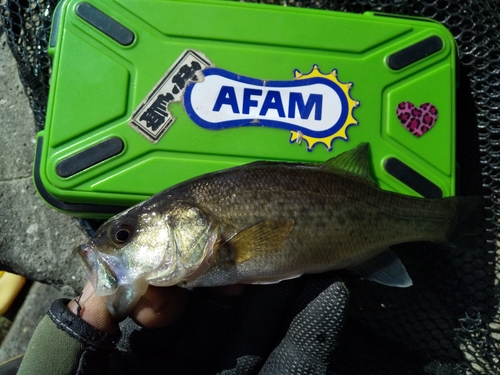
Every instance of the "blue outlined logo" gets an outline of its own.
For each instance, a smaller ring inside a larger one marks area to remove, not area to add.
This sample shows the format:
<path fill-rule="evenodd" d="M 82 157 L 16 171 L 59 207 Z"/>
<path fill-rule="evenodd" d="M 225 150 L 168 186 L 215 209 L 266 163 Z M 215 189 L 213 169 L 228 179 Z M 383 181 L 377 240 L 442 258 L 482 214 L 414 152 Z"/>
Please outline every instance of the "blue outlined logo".
<path fill-rule="evenodd" d="M 193 122 L 206 129 L 217 130 L 245 126 L 259 126 L 276 128 L 292 131 L 290 141 L 299 143 L 304 139 L 310 152 L 317 143 L 323 143 L 331 151 L 333 138 L 347 138 L 346 128 L 357 123 L 352 113 L 359 103 L 351 98 L 349 92 L 353 84 L 338 82 L 336 69 L 328 74 L 321 73 L 315 64 L 310 73 L 304 75 L 295 70 L 295 79 L 288 81 L 263 80 L 242 76 L 219 68 L 209 67 L 203 69 L 203 80 L 188 83 L 184 93 L 184 105 L 186 112 Z"/>

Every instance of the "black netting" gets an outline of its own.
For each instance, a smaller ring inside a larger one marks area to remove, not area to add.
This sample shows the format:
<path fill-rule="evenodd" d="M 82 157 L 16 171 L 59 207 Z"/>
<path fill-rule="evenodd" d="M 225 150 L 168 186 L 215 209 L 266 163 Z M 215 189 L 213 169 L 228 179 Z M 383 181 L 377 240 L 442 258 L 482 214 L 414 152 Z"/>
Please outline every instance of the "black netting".
<path fill-rule="evenodd" d="M 348 318 L 333 362 L 335 370 L 341 374 L 500 374 L 500 317 L 499 308 L 500 252 L 496 245 L 499 228 L 498 194 L 500 187 L 500 7 L 499 1 L 449 0 L 355 0 L 321 1 L 267 0 L 260 2 L 292 6 L 299 6 L 352 12 L 377 11 L 405 15 L 430 17 L 444 24 L 455 36 L 459 49 L 460 86 L 457 98 L 457 160 L 460 166 L 460 193 L 466 195 L 485 195 L 488 199 L 487 232 L 479 253 L 462 253 L 452 250 L 446 251 L 431 244 L 414 244 L 401 246 L 397 249 L 414 280 L 414 286 L 407 290 L 387 288 L 346 276 L 351 295 Z M 50 59 L 46 52 L 51 17 L 56 1 L 0 0 L 0 17 L 10 46 L 18 63 L 20 75 L 35 114 L 37 129 L 43 128 L 50 71 Z"/>
<path fill-rule="evenodd" d="M 19 74 L 34 113 L 37 131 L 42 129 L 44 125 L 51 67 L 51 61 L 47 51 L 47 47 L 50 30 L 52 13 L 58 1 L 54 0 L 41 0 L 37 1 L 29 0 L 0 0 L 0 23 L 3 27 L 9 45 L 18 64 Z"/>

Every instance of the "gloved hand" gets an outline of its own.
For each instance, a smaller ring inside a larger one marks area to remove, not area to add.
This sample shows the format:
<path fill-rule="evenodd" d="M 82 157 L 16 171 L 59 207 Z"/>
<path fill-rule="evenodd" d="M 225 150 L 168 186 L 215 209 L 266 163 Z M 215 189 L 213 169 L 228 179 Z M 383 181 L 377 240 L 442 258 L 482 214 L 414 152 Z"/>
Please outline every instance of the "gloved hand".
<path fill-rule="evenodd" d="M 71 302 L 67 308 L 62 300 L 56 301 L 38 327 L 21 368 L 21 373 L 29 374 L 35 369 L 40 374 L 178 374 L 219 374 L 224 375 L 269 374 L 325 374 L 331 354 L 335 347 L 347 306 L 347 292 L 345 286 L 329 274 L 307 276 L 271 285 L 234 286 L 218 288 L 200 288 L 191 291 L 179 288 L 150 288 L 131 314 L 132 318 L 120 323 L 120 333 L 117 322 L 113 322 L 102 301 L 87 288 L 79 303 Z"/>
<path fill-rule="evenodd" d="M 186 313 L 181 320 L 174 324 L 161 329 L 145 330 L 138 327 L 129 319 L 121 325 L 123 337 L 119 347 L 126 352 L 120 360 L 114 361 L 111 366 L 123 364 L 123 358 L 128 356 L 126 368 L 145 369 L 153 373 L 159 368 L 168 369 L 168 373 L 179 374 L 258 374 L 322 374 L 326 373 L 329 358 L 334 348 L 344 320 L 348 297 L 346 287 L 328 274 L 318 275 L 308 275 L 301 278 L 270 285 L 249 286 L 242 296 L 231 297 L 214 294 L 211 290 L 203 288 L 192 291 Z M 126 371 L 124 367 L 118 366 L 118 371 Z"/>
<path fill-rule="evenodd" d="M 326 374 L 330 357 L 337 343 L 337 339 L 342 327 L 347 306 L 347 290 L 342 282 L 335 282 L 324 290 L 321 294 L 309 303 L 292 321 L 285 336 L 267 359 L 259 374 L 264 375 L 287 374 L 302 374 L 307 375 Z M 228 375 L 252 373 L 238 362 L 237 366 L 231 370 L 224 371 L 220 374 Z"/>

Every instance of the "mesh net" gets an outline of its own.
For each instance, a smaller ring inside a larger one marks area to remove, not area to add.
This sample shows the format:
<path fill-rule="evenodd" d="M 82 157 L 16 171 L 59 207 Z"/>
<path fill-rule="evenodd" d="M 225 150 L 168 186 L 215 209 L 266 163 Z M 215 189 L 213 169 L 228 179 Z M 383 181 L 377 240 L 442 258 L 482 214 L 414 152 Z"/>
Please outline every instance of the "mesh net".
<path fill-rule="evenodd" d="M 457 159 L 462 177 L 459 184 L 460 193 L 464 195 L 483 195 L 488 198 L 486 234 L 478 252 L 473 254 L 446 251 L 431 244 L 413 244 L 401 246 L 397 249 L 414 280 L 414 286 L 406 290 L 383 287 L 351 278 L 347 279 L 350 295 L 349 315 L 344 328 L 339 346 L 332 363 L 336 372 L 343 374 L 500 374 L 500 323 L 498 282 L 500 278 L 500 252 L 496 245 L 497 235 L 499 231 L 497 194 L 500 187 L 500 126 L 500 3 L 496 1 L 448 0 L 358 0 L 321 1 L 267 0 L 260 2 L 280 5 L 308 7 L 351 12 L 378 11 L 402 15 L 431 17 L 447 26 L 456 39 L 459 49 L 460 86 L 457 97 Z M 19 72 L 35 116 L 37 130 L 43 129 L 50 73 L 50 59 L 46 51 L 51 18 L 56 1 L 0 0 L 0 19 L 9 44 L 18 63 Z"/>
<path fill-rule="evenodd" d="M 8 43 L 17 62 L 21 80 L 35 116 L 36 130 L 41 130 L 44 125 L 51 67 L 51 61 L 47 51 L 47 46 L 50 30 L 52 13 L 58 1 L 41 1 L 22 0 L 16 1 L 0 0 L 0 21 L 6 34 Z"/>

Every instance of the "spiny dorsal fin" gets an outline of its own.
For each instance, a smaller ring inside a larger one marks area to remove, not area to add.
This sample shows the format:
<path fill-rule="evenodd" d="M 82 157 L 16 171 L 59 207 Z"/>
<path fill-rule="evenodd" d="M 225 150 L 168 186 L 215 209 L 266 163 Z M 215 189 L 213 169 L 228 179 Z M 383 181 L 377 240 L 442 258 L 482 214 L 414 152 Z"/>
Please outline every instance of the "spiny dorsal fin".
<path fill-rule="evenodd" d="M 328 160 L 322 164 L 328 168 L 337 169 L 340 169 L 362 177 L 374 183 L 375 182 L 370 172 L 369 165 L 368 151 L 369 149 L 368 143 L 361 143 L 354 149 L 347 151 Z"/>
<path fill-rule="evenodd" d="M 294 221 L 290 219 L 268 219 L 248 227 L 236 234 L 226 242 L 233 254 L 234 262 L 241 263 L 255 257 L 277 249 L 283 245 L 294 225 Z"/>

